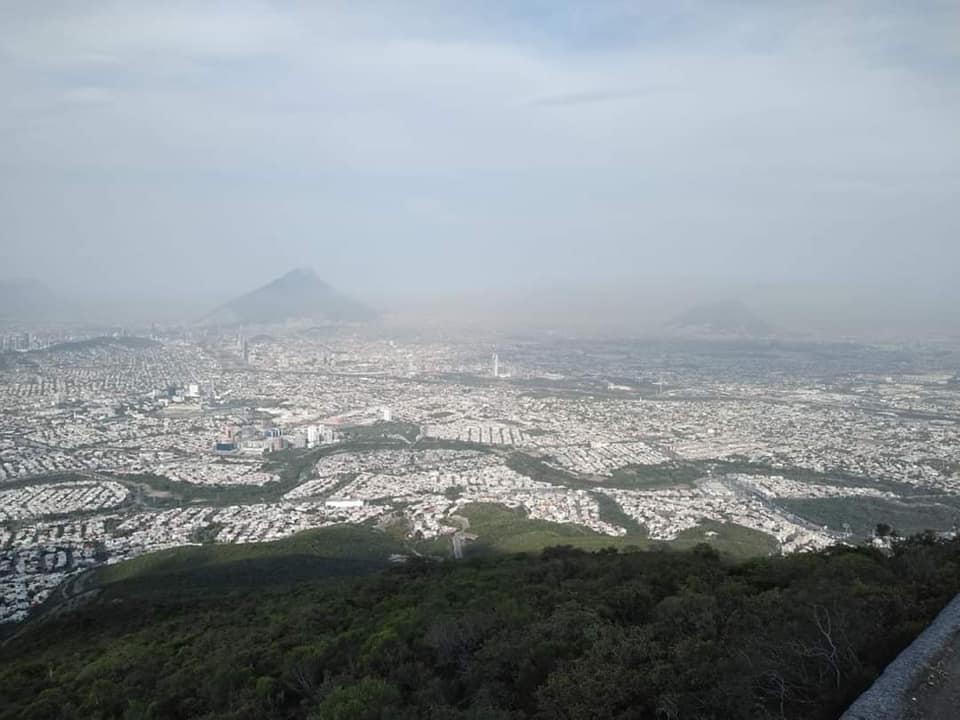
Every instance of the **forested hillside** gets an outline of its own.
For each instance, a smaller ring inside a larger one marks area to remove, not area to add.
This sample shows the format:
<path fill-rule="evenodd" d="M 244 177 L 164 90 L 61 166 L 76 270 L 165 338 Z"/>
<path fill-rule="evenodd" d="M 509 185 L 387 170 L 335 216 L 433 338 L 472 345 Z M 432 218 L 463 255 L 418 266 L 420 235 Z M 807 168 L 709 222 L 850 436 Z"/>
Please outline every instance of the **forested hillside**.
<path fill-rule="evenodd" d="M 521 718 L 792 718 L 807 720 L 836 718 L 960 588 L 960 544 L 926 537 L 902 543 L 890 557 L 868 549 L 837 549 L 819 553 L 732 563 L 704 545 L 690 552 L 588 552 L 560 547 L 539 553 L 437 563 L 416 560 L 373 575 L 264 583 L 224 572 L 208 591 L 196 580 L 178 587 L 167 565 L 158 577 L 150 569 L 108 585 L 97 600 L 74 614 L 40 624 L 7 643 L 0 661 L 0 718 L 316 718 L 327 720 L 394 718 L 474 719 Z"/>

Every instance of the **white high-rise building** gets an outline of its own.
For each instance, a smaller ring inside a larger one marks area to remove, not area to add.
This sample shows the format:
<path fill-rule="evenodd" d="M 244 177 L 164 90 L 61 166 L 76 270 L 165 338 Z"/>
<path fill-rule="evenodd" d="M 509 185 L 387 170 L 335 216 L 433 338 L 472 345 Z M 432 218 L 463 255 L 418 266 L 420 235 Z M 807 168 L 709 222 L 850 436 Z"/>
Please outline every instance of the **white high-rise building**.
<path fill-rule="evenodd" d="M 494 353 L 492 357 L 493 367 L 493 377 L 499 377 L 499 357 L 497 353 Z"/>
<path fill-rule="evenodd" d="M 320 430 L 321 438 L 322 442 L 327 443 L 331 443 L 335 442 L 336 438 L 333 428 L 323 425 L 319 426 Z"/>
<path fill-rule="evenodd" d="M 392 422 L 392 411 L 390 407 L 386 406 L 381 409 L 381 417 L 384 422 Z"/>

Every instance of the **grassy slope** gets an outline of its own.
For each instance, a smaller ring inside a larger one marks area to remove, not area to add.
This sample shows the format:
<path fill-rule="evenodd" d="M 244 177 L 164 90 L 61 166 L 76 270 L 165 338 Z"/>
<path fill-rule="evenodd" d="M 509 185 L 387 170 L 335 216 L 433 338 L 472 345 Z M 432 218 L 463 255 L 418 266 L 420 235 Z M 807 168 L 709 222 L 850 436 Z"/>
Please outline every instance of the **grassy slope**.
<path fill-rule="evenodd" d="M 267 585 L 331 575 L 360 574 L 385 566 L 391 554 L 410 552 L 398 526 L 385 532 L 366 526 L 341 525 L 306 531 L 279 541 L 244 544 L 215 544 L 175 548 L 146 554 L 128 561 L 104 567 L 96 571 L 95 584 L 105 588 L 134 582 L 160 590 L 175 588 L 180 591 L 212 584 L 223 586 Z M 734 525 L 709 523 L 682 533 L 673 543 L 650 541 L 638 528 L 622 537 L 606 536 L 581 526 L 531 519 L 521 510 L 494 504 L 466 505 L 461 513 L 470 520 L 470 532 L 478 536 L 477 541 L 465 545 L 467 555 L 503 552 L 536 552 L 551 546 L 568 545 L 587 550 L 633 547 L 643 548 L 667 546 L 683 550 L 704 542 L 733 557 L 744 558 L 765 555 L 775 550 L 775 542 L 768 535 Z M 446 539 L 417 544 L 419 552 L 435 555 L 450 555 L 450 546 Z"/>
<path fill-rule="evenodd" d="M 555 545 L 568 545 L 587 550 L 633 547 L 644 548 L 667 546 L 676 549 L 688 549 L 699 543 L 707 543 L 721 552 L 739 558 L 755 557 L 768 554 L 777 548 L 773 538 L 763 533 L 732 524 L 707 523 L 680 534 L 676 540 L 666 543 L 651 540 L 641 533 L 635 531 L 621 537 L 604 535 L 580 526 L 558 524 L 530 518 L 522 511 L 491 504 L 473 504 L 464 507 L 461 513 L 470 520 L 470 532 L 479 536 L 475 545 L 467 545 L 466 552 L 472 554 L 487 552 L 531 552 Z M 707 535 L 711 531 L 717 535 Z"/>
<path fill-rule="evenodd" d="M 101 568 L 96 573 L 95 584 L 108 589 L 136 586 L 162 592 L 175 590 L 179 592 L 216 585 L 222 588 L 277 585 L 320 577 L 361 574 L 386 567 L 391 554 L 404 552 L 404 545 L 387 534 L 367 526 L 343 525 L 306 531 L 280 541 L 246 544 L 219 544 L 176 548 L 147 554 L 122 563 Z"/>
<path fill-rule="evenodd" d="M 960 515 L 960 509 L 946 504 L 952 501 L 948 498 L 939 498 L 940 502 L 915 499 L 892 500 L 867 497 L 847 497 L 841 498 L 791 499 L 778 501 L 787 509 L 817 524 L 826 525 L 835 530 L 842 531 L 845 523 L 849 524 L 851 530 L 856 537 L 867 537 L 879 522 L 887 523 L 901 534 L 916 534 L 928 529 L 942 530 L 949 528 Z"/>

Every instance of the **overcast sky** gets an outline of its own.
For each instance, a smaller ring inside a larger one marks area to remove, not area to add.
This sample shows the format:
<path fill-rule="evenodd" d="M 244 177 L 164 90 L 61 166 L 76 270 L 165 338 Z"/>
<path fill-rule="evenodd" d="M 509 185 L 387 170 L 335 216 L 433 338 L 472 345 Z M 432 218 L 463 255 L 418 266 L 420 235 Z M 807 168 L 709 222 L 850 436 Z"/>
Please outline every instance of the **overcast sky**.
<path fill-rule="evenodd" d="M 8 2 L 0 3 L 0 277 L 38 277 L 68 286 L 91 283 L 144 292 L 168 286 L 230 288 L 256 285 L 295 266 L 312 265 L 326 280 L 350 290 L 541 285 L 682 276 L 773 280 L 955 286 L 960 260 L 960 2 L 563 2 L 222 2 Z"/>

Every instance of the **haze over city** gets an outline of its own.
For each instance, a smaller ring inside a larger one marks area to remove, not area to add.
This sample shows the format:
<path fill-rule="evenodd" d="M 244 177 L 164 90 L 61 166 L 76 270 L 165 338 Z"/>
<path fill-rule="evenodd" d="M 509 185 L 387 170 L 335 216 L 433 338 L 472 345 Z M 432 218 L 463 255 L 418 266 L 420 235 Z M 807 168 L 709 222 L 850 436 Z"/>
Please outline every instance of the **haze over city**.
<path fill-rule="evenodd" d="M 305 3 L 7 3 L 0 24 L 2 278 L 38 279 L 60 291 L 169 309 L 182 306 L 187 317 L 298 266 L 312 266 L 327 282 L 386 306 L 420 306 L 435 295 L 544 293 L 546 308 L 571 291 L 590 297 L 641 298 L 678 285 L 724 297 L 771 286 L 795 308 L 805 296 L 837 297 L 827 315 L 855 304 L 857 321 L 917 304 L 904 325 L 936 312 L 941 329 L 956 317 L 944 307 L 959 300 L 952 269 L 960 263 L 960 216 L 953 201 L 960 192 L 960 75 L 956 3 L 670 3 L 534 3 L 521 6 L 380 2 L 336 6 Z M 895 291 L 901 300 L 875 309 Z"/>

